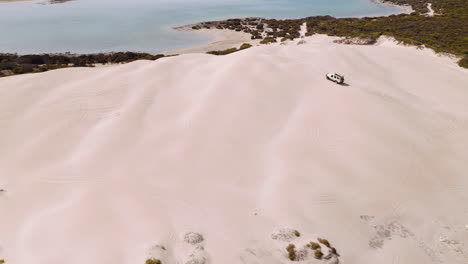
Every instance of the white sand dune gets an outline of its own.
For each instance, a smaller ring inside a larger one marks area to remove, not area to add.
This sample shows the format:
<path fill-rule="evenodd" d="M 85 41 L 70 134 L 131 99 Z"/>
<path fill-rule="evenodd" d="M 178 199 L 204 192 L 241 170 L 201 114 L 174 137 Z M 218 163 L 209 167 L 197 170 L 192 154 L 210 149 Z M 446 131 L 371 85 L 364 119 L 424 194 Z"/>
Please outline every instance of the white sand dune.
<path fill-rule="evenodd" d="M 0 188 L 5 189 L 0 195 L 0 257 L 12 264 L 126 264 L 143 263 L 147 257 L 158 257 L 165 263 L 184 263 L 188 260 L 217 264 L 258 263 L 288 263 L 285 247 L 290 242 L 273 240 L 272 233 L 282 228 L 292 228 L 301 231 L 301 237 L 292 241 L 298 248 L 320 236 L 328 239 L 340 254 L 340 263 L 374 264 L 433 263 L 462 264 L 468 259 L 468 107 L 468 72 L 447 58 L 438 57 L 430 51 L 399 46 L 387 41 L 375 46 L 348 46 L 331 43 L 331 38 L 317 36 L 308 39 L 306 45 L 263 46 L 220 57 L 202 54 L 189 54 L 151 62 L 144 61 L 104 68 L 74 68 L 0 79 Z M 191 231 L 203 234 L 204 250 L 183 242 L 184 234 Z M 338 71 L 346 76 L 348 86 L 339 86 L 324 79 L 326 71 Z M 300 263 L 333 263 L 309 257 Z"/>

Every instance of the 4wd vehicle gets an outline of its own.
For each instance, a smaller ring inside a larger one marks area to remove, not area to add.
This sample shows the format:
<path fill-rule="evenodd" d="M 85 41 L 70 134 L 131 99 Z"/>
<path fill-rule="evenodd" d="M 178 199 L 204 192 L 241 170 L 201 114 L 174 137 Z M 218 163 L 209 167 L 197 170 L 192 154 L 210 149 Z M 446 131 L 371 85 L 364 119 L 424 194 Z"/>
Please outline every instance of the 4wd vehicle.
<path fill-rule="evenodd" d="M 329 80 L 334 82 L 338 84 L 343 84 L 344 82 L 344 76 L 336 73 L 328 73 L 327 75 L 326 73 L 326 78 Z"/>

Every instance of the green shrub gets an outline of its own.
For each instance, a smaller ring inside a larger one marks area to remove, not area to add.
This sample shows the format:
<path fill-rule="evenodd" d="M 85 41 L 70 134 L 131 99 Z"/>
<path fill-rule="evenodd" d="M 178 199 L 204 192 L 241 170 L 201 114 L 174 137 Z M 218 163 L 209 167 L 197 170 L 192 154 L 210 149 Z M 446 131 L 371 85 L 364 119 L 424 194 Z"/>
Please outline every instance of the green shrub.
<path fill-rule="evenodd" d="M 294 244 L 289 244 L 286 249 L 288 253 L 288 258 L 293 261 L 296 259 L 296 255 L 295 246 Z"/>
<path fill-rule="evenodd" d="M 300 232 L 298 230 L 294 230 L 293 232 L 296 237 L 300 237 Z"/>
<path fill-rule="evenodd" d="M 331 253 L 337 255 L 339 255 L 336 249 L 337 248 L 332 247 L 331 249 Z"/>
<path fill-rule="evenodd" d="M 268 37 L 264 38 L 261 42 L 260 40 L 260 44 L 266 44 L 275 43 L 277 42 L 276 38 L 271 37 Z"/>
<path fill-rule="evenodd" d="M 331 245 L 327 239 L 318 238 L 318 241 L 329 248 L 331 247 Z"/>
<path fill-rule="evenodd" d="M 321 248 L 320 244 L 319 244 L 315 242 L 309 242 L 311 243 L 307 244 L 307 246 L 314 250 L 319 249 Z"/>
<path fill-rule="evenodd" d="M 320 249 L 316 249 L 314 252 L 314 254 L 315 258 L 320 259 L 322 259 L 323 255 L 322 251 Z"/>
<path fill-rule="evenodd" d="M 465 68 L 468 68 L 468 56 L 463 57 L 461 60 L 458 61 L 458 65 Z"/>
<path fill-rule="evenodd" d="M 288 40 L 293 40 L 296 38 L 294 36 L 288 35 L 286 36 L 281 39 L 281 42 L 284 42 Z"/>
<path fill-rule="evenodd" d="M 236 52 L 239 50 L 235 48 L 231 48 L 229 49 L 218 51 L 211 51 L 207 52 L 207 54 L 218 55 L 225 55 Z"/>
<path fill-rule="evenodd" d="M 12 70 L 14 74 L 19 74 L 23 72 L 22 67 L 14 67 L 16 68 L 12 68 L 14 69 Z"/>
<path fill-rule="evenodd" d="M 0 259 L 0 264 L 6 263 L 5 262 L 5 260 L 4 259 Z"/>
<path fill-rule="evenodd" d="M 153 258 L 150 258 L 146 260 L 145 264 L 162 264 L 161 260 Z"/>
<path fill-rule="evenodd" d="M 252 45 L 247 43 L 245 43 L 241 45 L 239 49 L 240 50 L 242 50 L 247 49 L 252 47 Z"/>

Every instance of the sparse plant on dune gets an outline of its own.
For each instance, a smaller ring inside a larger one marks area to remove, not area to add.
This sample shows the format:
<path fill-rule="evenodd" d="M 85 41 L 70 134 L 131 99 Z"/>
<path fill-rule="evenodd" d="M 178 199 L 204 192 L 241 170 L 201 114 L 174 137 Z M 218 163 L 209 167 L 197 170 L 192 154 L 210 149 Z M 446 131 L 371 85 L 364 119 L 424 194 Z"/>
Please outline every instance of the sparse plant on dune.
<path fill-rule="evenodd" d="M 216 55 L 226 55 L 239 51 L 253 47 L 252 46 L 252 45 L 247 43 L 243 43 L 239 48 L 240 49 L 235 48 L 231 48 L 224 50 L 215 51 L 211 51 L 207 52 L 207 54 Z"/>
<path fill-rule="evenodd" d="M 145 264 L 162 264 L 161 260 L 153 258 L 150 258 L 146 260 Z"/>
<path fill-rule="evenodd" d="M 260 43 L 261 44 L 268 44 L 277 42 L 277 40 L 275 38 L 271 37 L 267 37 L 263 39 Z"/>
<path fill-rule="evenodd" d="M 320 259 L 322 259 L 323 255 L 322 251 L 320 249 L 316 249 L 314 252 L 314 254 L 315 258 Z"/>
<path fill-rule="evenodd" d="M 238 51 L 238 49 L 234 48 L 228 48 L 230 49 L 215 51 L 211 51 L 207 52 L 207 54 L 216 55 L 227 55 Z"/>
<path fill-rule="evenodd" d="M 252 47 L 252 45 L 247 43 L 245 43 L 241 45 L 239 49 L 240 50 L 242 50 L 247 49 Z"/>
<path fill-rule="evenodd" d="M 339 255 L 335 247 L 331 247 L 333 248 L 330 248 L 330 252 L 335 255 L 339 256 Z"/>
<path fill-rule="evenodd" d="M 319 243 L 313 242 L 309 242 L 311 243 L 307 244 L 307 247 L 311 248 L 313 250 L 320 249 L 321 247 Z"/>
<path fill-rule="evenodd" d="M 300 232 L 298 230 L 294 230 L 293 232 L 296 237 L 300 237 Z"/>
<path fill-rule="evenodd" d="M 286 249 L 288 253 L 288 258 L 292 261 L 296 260 L 296 256 L 295 245 L 293 244 L 289 244 Z"/>
<path fill-rule="evenodd" d="M 320 238 L 316 239 L 322 244 L 328 247 L 329 248 L 331 248 L 331 245 L 327 239 Z"/>

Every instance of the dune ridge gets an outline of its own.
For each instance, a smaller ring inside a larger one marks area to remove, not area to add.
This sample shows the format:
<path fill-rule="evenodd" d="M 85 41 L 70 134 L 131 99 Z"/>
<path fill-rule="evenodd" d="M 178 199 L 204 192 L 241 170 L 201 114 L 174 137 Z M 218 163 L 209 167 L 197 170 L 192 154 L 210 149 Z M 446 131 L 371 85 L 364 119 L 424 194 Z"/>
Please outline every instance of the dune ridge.
<path fill-rule="evenodd" d="M 11 263 L 57 264 L 62 263 L 117 264 L 143 263 L 147 258 L 159 258 L 165 263 L 187 263 L 195 259 L 209 263 L 290 263 L 285 245 L 271 238 L 276 230 L 291 228 L 301 233 L 297 247 L 321 237 L 328 239 L 340 254 L 340 263 L 465 263 L 468 256 L 468 213 L 467 208 L 468 132 L 468 74 L 451 59 L 438 56 L 431 51 L 400 46 L 384 40 L 374 46 L 352 46 L 333 43 L 334 37 L 314 36 L 305 39 L 307 44 L 270 45 L 252 48 L 226 56 L 191 54 L 100 68 L 72 68 L 0 79 L 0 188 L 6 190 L 0 194 L 0 257 Z M 186 232 L 203 234 L 203 253 L 183 241 Z M 326 80 L 324 74 L 333 70 L 345 75 L 347 85 L 340 86 Z M 300 263 L 332 263 L 310 257 Z"/>

